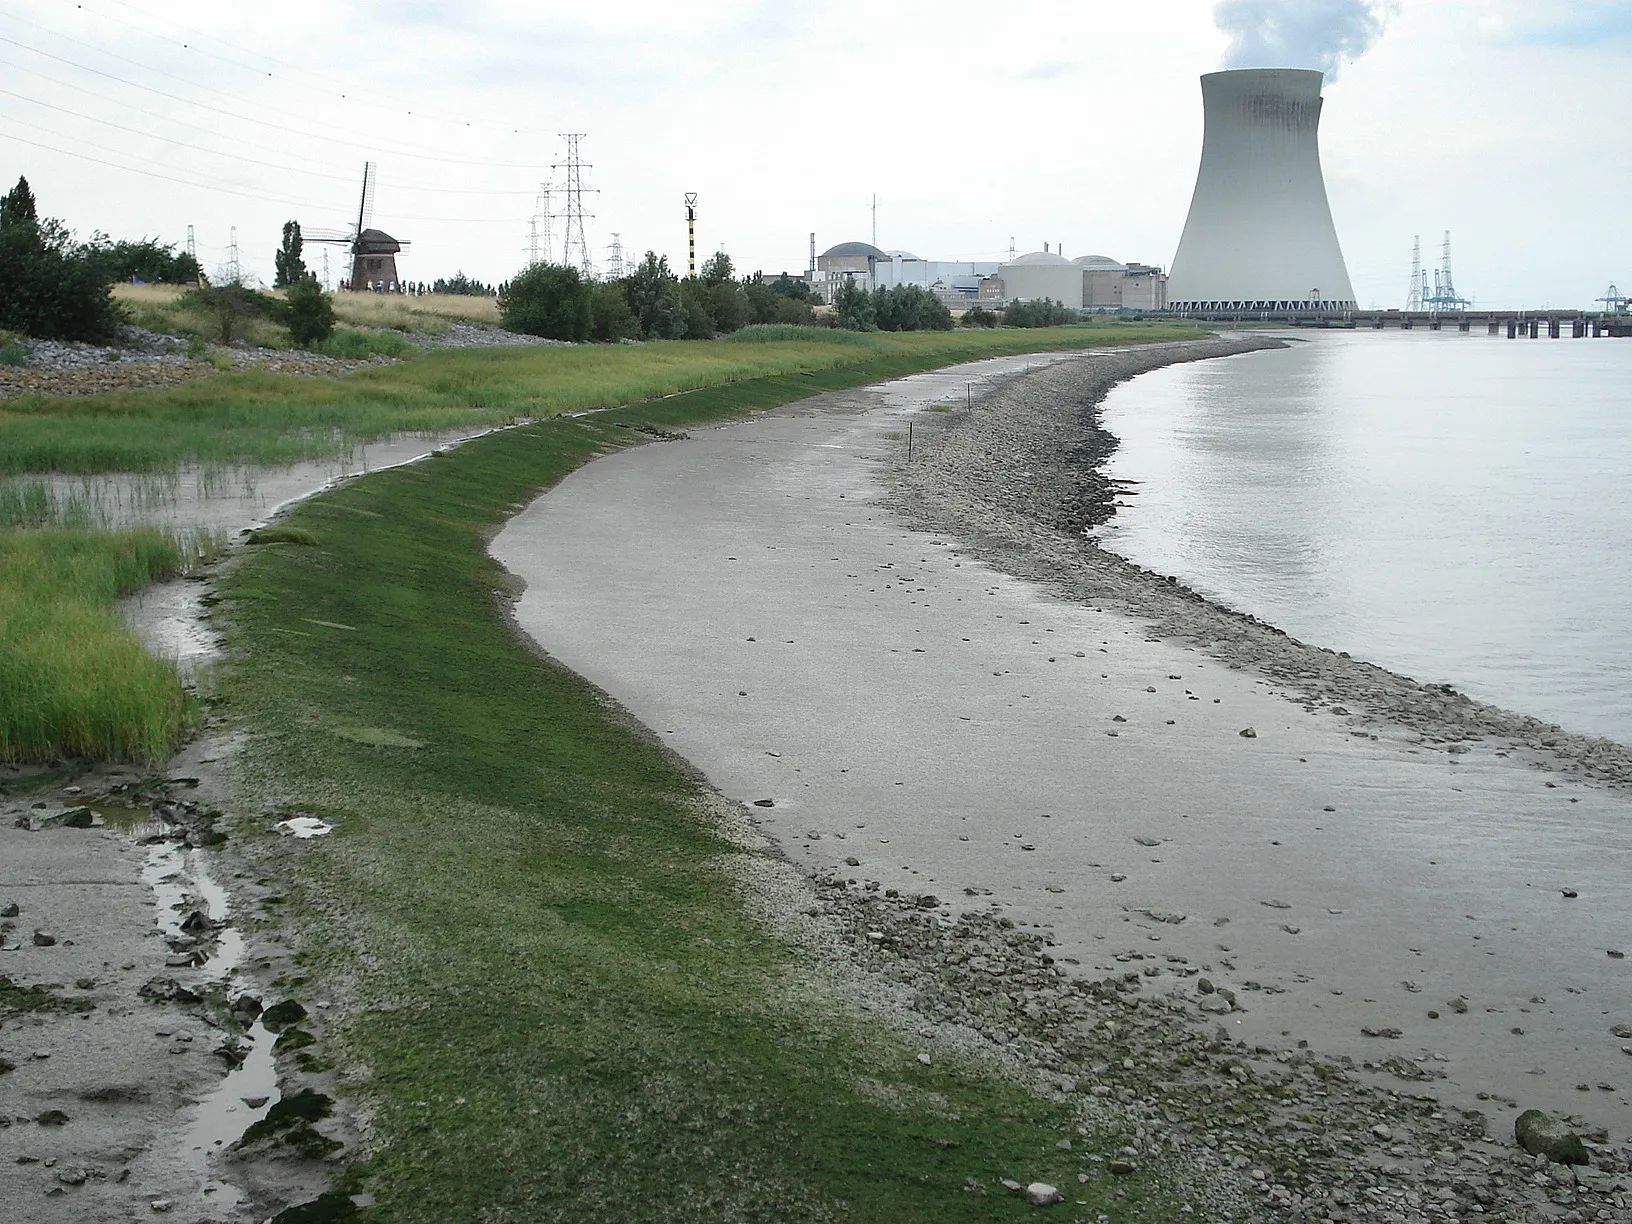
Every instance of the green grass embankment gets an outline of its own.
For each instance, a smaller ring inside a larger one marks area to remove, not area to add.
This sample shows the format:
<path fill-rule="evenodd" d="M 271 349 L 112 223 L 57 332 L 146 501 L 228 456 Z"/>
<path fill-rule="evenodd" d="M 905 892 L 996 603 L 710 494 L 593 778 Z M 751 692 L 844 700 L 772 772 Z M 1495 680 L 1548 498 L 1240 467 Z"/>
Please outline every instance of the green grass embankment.
<path fill-rule="evenodd" d="M 245 371 L 164 387 L 85 397 L 24 396 L 0 402 L 0 475 L 162 470 L 182 464 L 284 463 L 339 454 L 353 444 L 398 432 L 473 428 L 585 409 L 607 407 L 736 381 L 825 370 L 900 357 L 921 368 L 996 355 L 1195 336 L 1196 329 L 1132 323 L 1110 323 L 1052 329 L 871 334 L 833 332 L 829 338 L 439 350 L 391 366 L 360 369 L 339 380 Z"/>
<path fill-rule="evenodd" d="M 151 528 L 117 532 L 51 530 L 32 532 L 0 531 L 0 762 L 76 757 L 163 759 L 191 721 L 192 705 L 171 662 L 153 658 L 117 614 L 116 602 L 151 583 L 178 576 L 199 559 L 198 541 L 181 541 Z"/>
<path fill-rule="evenodd" d="M 733 849 L 703 815 L 698 782 L 620 718 L 583 680 L 536 657 L 513 634 L 496 597 L 505 576 L 484 551 L 489 533 L 526 501 L 599 453 L 629 444 L 638 427 L 677 429 L 943 363 L 938 355 L 904 354 L 866 365 L 761 379 L 488 436 L 430 461 L 361 479 L 298 507 L 287 520 L 318 542 L 246 551 L 219 588 L 232 607 L 229 695 L 249 790 L 268 804 L 325 814 L 337 831 L 298 849 L 261 843 L 301 944 L 302 997 L 334 998 L 332 1050 L 365 1076 L 377 1153 L 346 1182 L 379 1197 L 368 1217 L 382 1221 L 856 1222 L 941 1223 L 1029 1218 L 1033 1209 L 995 1184 L 1002 1177 L 1051 1180 L 1067 1192 L 1060 1219 L 1177 1220 L 1182 1186 L 1167 1197 L 1147 1178 L 1077 1180 L 1083 1145 L 1068 1110 L 966 1065 L 916 1062 L 917 1048 L 835 1006 L 807 982 L 797 958 L 750 918 L 726 862 Z M 1079 1155 L 1056 1148 L 1064 1131 Z"/>

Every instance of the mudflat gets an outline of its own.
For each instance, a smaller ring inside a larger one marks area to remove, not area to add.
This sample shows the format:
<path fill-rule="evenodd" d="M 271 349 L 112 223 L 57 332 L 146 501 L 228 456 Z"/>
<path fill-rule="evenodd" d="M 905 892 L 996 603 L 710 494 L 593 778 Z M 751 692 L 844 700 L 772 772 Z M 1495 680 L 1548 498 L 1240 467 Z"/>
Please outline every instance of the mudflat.
<path fill-rule="evenodd" d="M 1010 359 L 807 400 L 767 416 L 610 456 L 582 468 L 514 519 L 493 543 L 494 556 L 528 583 L 516 616 L 542 648 L 607 691 L 731 798 L 748 804 L 790 858 L 861 891 L 933 894 L 943 915 L 991 910 L 1052 940 L 1051 955 L 1087 976 L 1132 969 L 1250 1045 L 1343 1055 L 1400 1088 L 1485 1112 L 1493 1136 L 1509 1135 L 1518 1111 L 1536 1106 L 1624 1136 L 1632 1120 L 1632 1062 L 1613 1028 L 1631 1023 L 1632 973 L 1624 956 L 1632 832 L 1621 746 L 1585 740 L 1286 638 L 1096 549 L 1075 530 L 1116 494 L 1064 469 L 1099 443 L 1093 406 L 1108 385 L 1161 363 L 1236 352 L 1224 341 L 1058 359 L 1018 377 Z M 1196 985 L 1201 976 L 1235 996 L 1226 1010 Z"/>

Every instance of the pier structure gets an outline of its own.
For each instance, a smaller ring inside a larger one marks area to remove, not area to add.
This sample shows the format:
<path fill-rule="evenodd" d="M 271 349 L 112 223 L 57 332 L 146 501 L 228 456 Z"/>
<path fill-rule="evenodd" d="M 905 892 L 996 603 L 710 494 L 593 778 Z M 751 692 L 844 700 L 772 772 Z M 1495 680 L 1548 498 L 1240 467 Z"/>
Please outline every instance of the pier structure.
<path fill-rule="evenodd" d="M 1632 337 L 1632 314 L 1578 310 L 1469 310 L 1450 312 L 1415 310 L 1252 309 L 1244 302 L 1239 309 L 1217 308 L 1167 311 L 1144 316 L 1207 322 L 1340 329 L 1456 330 L 1467 333 L 1482 328 L 1488 335 L 1515 338 L 1551 338 Z"/>

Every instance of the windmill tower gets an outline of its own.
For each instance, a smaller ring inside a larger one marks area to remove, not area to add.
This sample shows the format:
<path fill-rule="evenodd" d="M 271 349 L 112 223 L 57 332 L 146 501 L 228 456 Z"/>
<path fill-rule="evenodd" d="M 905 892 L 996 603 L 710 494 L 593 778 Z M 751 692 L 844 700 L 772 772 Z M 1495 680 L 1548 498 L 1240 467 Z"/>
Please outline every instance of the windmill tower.
<path fill-rule="evenodd" d="M 377 171 L 376 163 L 366 161 L 356 221 L 345 230 L 303 228 L 304 241 L 348 246 L 352 259 L 350 288 L 355 291 L 398 292 L 401 284 L 394 256 L 405 252 L 410 244 L 372 227 Z"/>

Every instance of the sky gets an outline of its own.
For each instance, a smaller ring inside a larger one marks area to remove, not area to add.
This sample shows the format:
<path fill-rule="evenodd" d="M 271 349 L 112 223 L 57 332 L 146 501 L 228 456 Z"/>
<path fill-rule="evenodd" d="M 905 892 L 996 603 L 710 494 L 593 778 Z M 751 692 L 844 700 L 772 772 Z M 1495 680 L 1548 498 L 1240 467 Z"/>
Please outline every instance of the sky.
<path fill-rule="evenodd" d="M 652 249 L 685 270 L 685 193 L 696 192 L 698 258 L 723 248 L 741 272 L 804 270 L 812 231 L 818 248 L 873 237 L 875 196 L 877 245 L 939 260 L 993 260 L 1042 247 L 1168 266 L 1183 228 L 1202 142 L 1199 75 L 1231 65 L 1328 68 L 1320 145 L 1329 198 L 1360 306 L 1403 306 L 1415 235 L 1436 266 L 1447 229 L 1457 290 L 1480 306 L 1589 307 L 1613 281 L 1632 293 L 1632 156 L 1622 124 L 1632 108 L 1632 0 L 1482 0 L 1164 0 L 1159 4 L 1042 0 L 599 0 L 287 0 L 275 5 L 187 0 L 0 0 L 0 185 L 26 174 L 42 210 L 77 231 L 184 244 L 190 224 L 206 271 L 227 265 L 234 226 L 244 273 L 270 281 L 283 222 L 341 230 L 355 219 L 364 160 L 378 163 L 374 225 L 412 244 L 398 262 L 403 278 L 429 281 L 458 271 L 494 283 L 525 267 L 542 184 L 562 178 L 566 132 L 582 133 L 587 246 L 603 273 L 615 238 L 630 258 Z M 324 247 L 308 244 L 307 263 L 321 272 Z M 333 277 L 346 259 L 329 247 Z"/>

